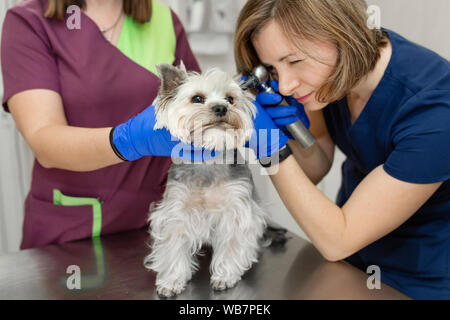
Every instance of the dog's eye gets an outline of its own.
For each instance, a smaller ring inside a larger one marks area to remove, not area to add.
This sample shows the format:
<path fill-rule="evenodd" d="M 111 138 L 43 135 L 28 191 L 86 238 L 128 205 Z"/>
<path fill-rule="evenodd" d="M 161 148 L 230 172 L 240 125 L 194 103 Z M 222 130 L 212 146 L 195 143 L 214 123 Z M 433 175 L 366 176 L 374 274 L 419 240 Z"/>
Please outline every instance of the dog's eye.
<path fill-rule="evenodd" d="M 204 104 L 203 103 L 205 102 L 205 98 L 202 96 L 196 95 L 198 96 L 194 96 L 191 101 L 192 101 L 192 103 Z"/>
<path fill-rule="evenodd" d="M 234 98 L 230 96 L 228 96 L 225 100 L 231 104 L 233 104 L 234 100 Z"/>

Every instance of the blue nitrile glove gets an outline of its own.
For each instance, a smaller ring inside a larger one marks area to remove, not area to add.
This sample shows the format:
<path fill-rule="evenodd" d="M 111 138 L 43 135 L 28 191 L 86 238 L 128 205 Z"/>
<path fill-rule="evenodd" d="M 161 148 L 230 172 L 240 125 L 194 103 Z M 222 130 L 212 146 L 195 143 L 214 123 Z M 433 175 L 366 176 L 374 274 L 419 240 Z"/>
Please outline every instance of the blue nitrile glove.
<path fill-rule="evenodd" d="M 137 115 L 126 122 L 115 127 L 112 132 L 112 137 L 110 137 L 112 147 L 118 151 L 124 160 L 133 161 L 145 156 L 163 156 L 168 157 L 181 158 L 193 161 L 204 161 L 213 158 L 218 153 L 200 148 L 195 147 L 190 144 L 183 143 L 179 140 L 171 135 L 169 131 L 165 129 L 153 129 L 156 122 L 155 107 L 151 105 Z"/>
<path fill-rule="evenodd" d="M 283 132 L 289 139 L 294 139 L 293 137 L 287 129 L 286 125 L 296 122 L 299 118 L 303 123 L 308 130 L 310 127 L 310 122 L 304 110 L 304 106 L 291 96 L 287 96 L 289 97 L 284 97 L 286 101 L 289 105 L 287 106 L 280 105 L 275 107 L 269 107 L 265 108 L 265 109 L 275 123 Z M 261 92 L 256 96 L 256 100 L 264 107 L 278 105 L 282 101 L 283 97 L 278 93 L 269 93 Z M 270 86 L 277 92 L 279 92 L 278 81 L 274 80 L 270 82 Z"/>
<path fill-rule="evenodd" d="M 273 121 L 266 111 L 267 109 L 263 108 L 257 101 L 253 102 L 257 109 L 255 118 L 253 118 L 254 130 L 250 140 L 246 143 L 245 147 L 253 149 L 258 160 L 264 157 L 270 156 L 274 153 L 278 151 L 288 143 L 288 139 Z"/>

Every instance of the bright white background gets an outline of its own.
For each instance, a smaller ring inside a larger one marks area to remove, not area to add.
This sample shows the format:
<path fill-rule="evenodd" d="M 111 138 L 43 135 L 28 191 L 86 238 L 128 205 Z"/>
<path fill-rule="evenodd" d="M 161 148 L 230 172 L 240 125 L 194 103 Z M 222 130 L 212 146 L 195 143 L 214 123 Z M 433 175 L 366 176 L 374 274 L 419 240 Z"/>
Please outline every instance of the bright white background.
<path fill-rule="evenodd" d="M 23 216 L 23 203 L 29 187 L 33 155 L 17 131 L 10 115 L 0 110 L 0 254 L 17 251 L 20 245 Z M 232 73 L 235 71 L 232 45 L 232 35 L 236 16 L 246 0 L 229 0 L 223 1 L 205 0 L 208 6 L 202 8 L 199 0 L 159 0 L 172 6 L 181 17 L 189 31 L 191 43 L 203 70 L 212 67 L 219 67 Z M 368 4 L 378 5 L 381 10 L 381 22 L 382 26 L 393 30 L 409 39 L 425 46 L 439 53 L 450 60 L 450 45 L 448 33 L 450 29 L 450 1 L 446 0 L 367 0 Z M 298 235 L 307 238 L 284 207 L 268 177 L 259 174 L 259 168 L 253 167 L 254 176 L 260 195 L 264 200 L 273 220 Z M 318 186 L 334 202 L 340 183 L 340 167 L 345 156 L 337 150 L 334 163 L 330 172 Z M 2 0 L 0 4 L 0 24 L 7 9 L 15 0 Z M 193 5 L 197 8 L 186 13 L 186 5 Z M 0 80 L 0 93 L 4 92 Z"/>

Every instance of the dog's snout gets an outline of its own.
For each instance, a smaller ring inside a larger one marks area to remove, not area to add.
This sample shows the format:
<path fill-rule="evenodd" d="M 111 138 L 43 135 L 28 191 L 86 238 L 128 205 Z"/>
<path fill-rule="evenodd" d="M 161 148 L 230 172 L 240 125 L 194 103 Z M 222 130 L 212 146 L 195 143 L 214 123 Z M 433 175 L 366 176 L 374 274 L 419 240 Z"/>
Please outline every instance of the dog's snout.
<path fill-rule="evenodd" d="M 216 114 L 214 115 L 221 117 L 226 115 L 227 111 L 227 107 L 224 105 L 216 105 L 212 107 L 212 111 Z"/>

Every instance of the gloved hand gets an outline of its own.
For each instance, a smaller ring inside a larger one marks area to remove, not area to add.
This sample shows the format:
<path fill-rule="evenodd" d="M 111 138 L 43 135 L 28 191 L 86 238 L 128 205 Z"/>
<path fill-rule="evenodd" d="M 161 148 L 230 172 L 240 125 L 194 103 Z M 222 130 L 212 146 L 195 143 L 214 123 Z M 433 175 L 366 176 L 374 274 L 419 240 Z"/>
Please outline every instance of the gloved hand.
<path fill-rule="evenodd" d="M 140 113 L 124 123 L 119 125 L 114 128 L 110 137 L 112 147 L 116 149 L 125 160 L 132 161 L 145 156 L 161 156 L 179 158 L 195 161 L 204 161 L 210 159 L 220 153 L 195 147 L 193 145 L 184 143 L 172 136 L 168 130 L 164 129 L 153 130 L 156 120 L 155 107 L 151 105 Z"/>
<path fill-rule="evenodd" d="M 246 143 L 246 147 L 253 149 L 258 160 L 264 157 L 270 156 L 279 150 L 287 144 L 288 139 L 273 121 L 266 111 L 267 109 L 263 108 L 257 101 L 253 102 L 257 109 L 256 116 L 253 120 L 254 130 L 250 140 Z"/>
<path fill-rule="evenodd" d="M 267 107 L 265 109 L 274 122 L 283 132 L 289 139 L 294 139 L 290 132 L 287 130 L 286 125 L 294 123 L 299 119 L 303 122 L 306 128 L 310 129 L 310 122 L 304 110 L 304 106 L 291 96 L 285 98 L 286 102 L 290 105 L 286 106 L 281 105 L 274 107 Z M 278 81 L 272 80 L 269 85 L 278 93 L 269 93 L 261 92 L 257 94 L 256 99 L 259 103 L 261 105 L 265 107 L 278 105 L 284 99 L 279 93 Z"/>

